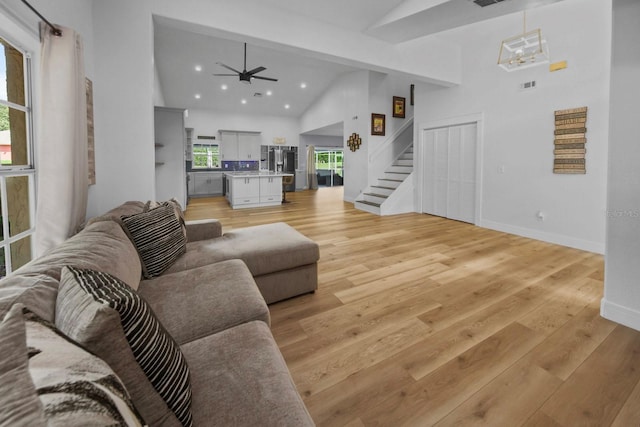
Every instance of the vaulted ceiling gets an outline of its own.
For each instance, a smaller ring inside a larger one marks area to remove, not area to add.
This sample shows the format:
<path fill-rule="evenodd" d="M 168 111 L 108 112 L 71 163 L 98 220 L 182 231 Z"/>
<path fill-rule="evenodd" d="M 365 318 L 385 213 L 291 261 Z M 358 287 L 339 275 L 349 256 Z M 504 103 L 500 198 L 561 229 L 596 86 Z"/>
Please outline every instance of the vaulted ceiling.
<path fill-rule="evenodd" d="M 359 66 L 328 61 L 322 55 L 302 54 L 249 42 L 247 49 L 247 71 L 263 65 L 266 69 L 257 75 L 277 78 L 278 82 L 252 79 L 251 84 L 242 84 L 237 77 L 215 77 L 214 73 L 231 73 L 217 63 L 223 63 L 242 72 L 244 66 L 243 41 L 241 35 L 229 39 L 207 33 L 200 28 L 183 23 L 174 26 L 169 19 L 155 19 L 155 59 L 166 105 L 174 107 L 209 109 L 240 113 L 298 117 L 340 74 L 364 68 Z M 386 44 L 402 46 L 408 42 L 419 42 L 454 28 L 563 0 L 325 0 L 321 2 L 309 0 L 260 0 L 259 6 L 298 17 L 300 21 L 323 23 L 326 27 L 349 31 L 359 37 L 366 36 Z M 268 27 L 269 22 L 260 22 L 259 9 L 247 7 L 242 10 L 250 18 Z M 477 4 L 489 4 L 486 8 Z M 299 35 L 294 33 L 290 36 L 294 38 Z"/>

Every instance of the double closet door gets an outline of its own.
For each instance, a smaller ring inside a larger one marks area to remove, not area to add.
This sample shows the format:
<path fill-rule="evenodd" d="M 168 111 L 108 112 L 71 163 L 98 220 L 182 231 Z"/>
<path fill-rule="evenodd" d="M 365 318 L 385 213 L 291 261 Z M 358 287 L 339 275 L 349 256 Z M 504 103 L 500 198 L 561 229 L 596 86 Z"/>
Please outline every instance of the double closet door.
<path fill-rule="evenodd" d="M 477 128 L 476 122 L 462 125 L 423 130 L 422 136 L 423 176 L 422 212 L 452 219 L 471 223 L 475 223 L 476 197 L 476 162 Z"/>

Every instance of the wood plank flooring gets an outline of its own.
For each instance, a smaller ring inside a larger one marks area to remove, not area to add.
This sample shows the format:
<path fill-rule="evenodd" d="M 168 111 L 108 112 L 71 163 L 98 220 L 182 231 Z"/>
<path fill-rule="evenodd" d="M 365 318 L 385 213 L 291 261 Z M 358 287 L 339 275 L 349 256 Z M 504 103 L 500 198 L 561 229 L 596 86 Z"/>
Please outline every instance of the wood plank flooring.
<path fill-rule="evenodd" d="M 319 426 L 640 426 L 640 333 L 599 317 L 599 304 L 603 291 L 604 262 L 599 255 L 498 232 L 419 213 L 380 217 L 354 209 L 351 203 L 343 202 L 341 187 L 286 194 L 290 203 L 277 207 L 232 211 L 224 198 L 193 199 L 186 210 L 186 219 L 218 218 L 226 230 L 283 220 L 320 244 L 319 283 L 318 292 L 271 305 L 272 331 L 312 417 Z"/>

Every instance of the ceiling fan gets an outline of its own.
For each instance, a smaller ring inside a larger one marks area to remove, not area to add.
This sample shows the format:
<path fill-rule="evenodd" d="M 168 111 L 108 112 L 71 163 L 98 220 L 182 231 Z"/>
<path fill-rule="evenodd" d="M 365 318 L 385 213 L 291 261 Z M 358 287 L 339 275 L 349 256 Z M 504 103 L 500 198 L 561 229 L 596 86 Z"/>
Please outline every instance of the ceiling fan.
<path fill-rule="evenodd" d="M 243 71 L 239 71 L 231 67 L 220 62 L 217 62 L 217 64 L 237 74 L 212 74 L 215 76 L 238 76 L 241 83 L 251 84 L 251 79 L 258 79 L 272 81 L 278 81 L 276 78 L 265 77 L 254 75 L 267 69 L 261 66 L 249 71 L 246 70 L 246 55 L 247 45 L 248 44 L 244 43 L 244 64 Z"/>

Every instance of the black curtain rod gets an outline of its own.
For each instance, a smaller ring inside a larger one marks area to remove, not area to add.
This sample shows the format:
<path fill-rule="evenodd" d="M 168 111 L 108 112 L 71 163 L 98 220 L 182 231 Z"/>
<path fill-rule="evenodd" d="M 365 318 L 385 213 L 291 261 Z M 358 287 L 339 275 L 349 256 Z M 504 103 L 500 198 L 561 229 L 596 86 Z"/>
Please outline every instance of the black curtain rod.
<path fill-rule="evenodd" d="M 56 36 L 62 36 L 62 31 L 56 27 L 40 13 L 30 4 L 25 0 L 21 1 L 27 6 L 41 19 L 51 28 L 51 32 Z"/>

